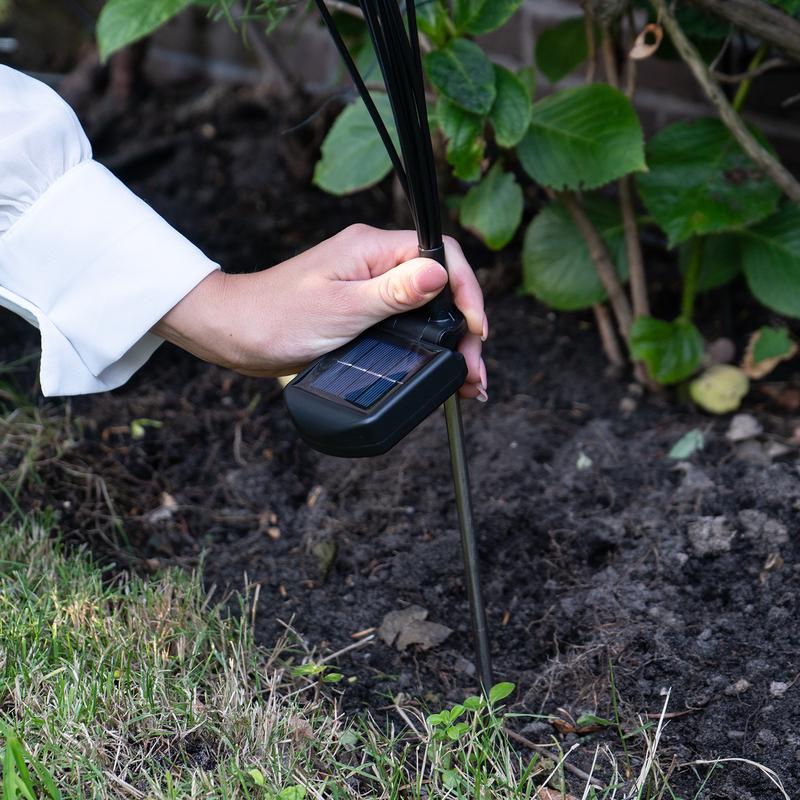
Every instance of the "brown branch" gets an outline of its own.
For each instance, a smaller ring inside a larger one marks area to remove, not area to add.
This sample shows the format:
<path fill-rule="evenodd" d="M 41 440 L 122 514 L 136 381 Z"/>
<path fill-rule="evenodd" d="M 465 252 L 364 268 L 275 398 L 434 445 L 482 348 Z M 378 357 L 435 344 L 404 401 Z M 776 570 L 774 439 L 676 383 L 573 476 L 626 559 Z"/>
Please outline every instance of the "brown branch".
<path fill-rule="evenodd" d="M 601 236 L 574 194 L 570 192 L 562 192 L 558 196 L 575 223 L 589 248 L 590 257 L 596 269 L 599 278 L 606 292 L 615 316 L 620 333 L 624 341 L 628 340 L 633 317 L 630 304 L 618 276 L 612 259 Z"/>
<path fill-rule="evenodd" d="M 628 262 L 630 286 L 634 317 L 650 315 L 650 311 L 643 254 L 636 217 L 631 178 L 625 175 L 619 182 L 619 198 L 622 215 Z"/>
<path fill-rule="evenodd" d="M 693 4 L 722 18 L 773 45 L 795 60 L 800 61 L 800 22 L 779 9 L 760 0 L 688 0 Z"/>
<path fill-rule="evenodd" d="M 767 61 L 756 68 L 748 71 L 736 74 L 730 74 L 722 73 L 715 69 L 711 70 L 711 74 L 717 81 L 725 83 L 738 83 L 755 78 L 773 69 L 789 66 L 789 62 L 781 58 L 775 58 Z"/>
<path fill-rule="evenodd" d="M 619 180 L 619 199 L 625 237 L 633 312 L 633 317 L 650 315 L 643 256 L 636 217 L 633 193 L 630 176 L 625 176 Z M 604 64 L 608 81 L 615 88 L 619 88 L 620 77 L 613 46 L 613 42 L 608 28 L 604 25 L 602 45 Z M 634 87 L 632 81 L 628 88 L 631 97 Z"/>
<path fill-rule="evenodd" d="M 686 36 L 664 0 L 651 0 L 658 12 L 660 21 L 670 36 L 677 51 L 716 110 L 720 118 L 745 152 L 794 203 L 800 203 L 800 184 L 794 176 L 758 142 L 746 126 L 710 73 L 700 54 Z M 725 0 L 726 3 L 739 4 L 745 0 Z M 782 19 L 791 20 L 787 15 L 782 14 Z M 767 8 L 763 3 L 756 3 L 757 6 Z"/>
<path fill-rule="evenodd" d="M 612 318 L 605 304 L 599 303 L 592 306 L 603 348 L 610 364 L 619 369 L 623 368 L 625 364 L 625 359 L 615 333 Z"/>

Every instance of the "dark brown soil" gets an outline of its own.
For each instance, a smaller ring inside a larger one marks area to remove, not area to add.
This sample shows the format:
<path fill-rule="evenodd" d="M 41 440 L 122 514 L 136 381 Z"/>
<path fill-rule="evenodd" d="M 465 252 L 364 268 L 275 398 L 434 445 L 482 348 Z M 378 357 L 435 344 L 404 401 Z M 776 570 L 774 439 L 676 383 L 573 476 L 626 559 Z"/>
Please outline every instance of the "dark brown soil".
<path fill-rule="evenodd" d="M 669 689 L 671 718 L 661 741 L 665 762 L 719 757 L 753 758 L 776 770 L 792 795 L 800 782 L 800 549 L 798 457 L 793 447 L 780 458 L 766 457 L 763 446 L 731 444 L 724 436 L 729 419 L 710 419 L 675 403 L 641 398 L 621 379 L 607 376 L 595 334 L 582 317 L 556 315 L 508 290 L 489 296 L 492 335 L 486 347 L 491 402 L 464 406 L 496 677 L 517 683 L 517 710 L 562 717 L 589 712 L 611 717 L 609 662 L 614 668 L 626 727 L 638 725 L 634 712 L 659 713 Z M 351 462 L 317 455 L 298 440 L 283 408 L 277 382 L 242 378 L 164 346 L 125 388 L 109 394 L 72 400 L 72 413 L 83 421 L 83 434 L 68 456 L 70 475 L 55 464 L 40 468 L 46 487 L 30 487 L 23 503 L 55 506 L 68 535 L 90 541 L 105 558 L 136 557 L 139 568 L 204 561 L 207 582 L 222 588 L 260 585 L 257 636 L 268 645 L 290 624 L 305 647 L 322 654 L 348 647 L 353 633 L 379 625 L 385 613 L 416 603 L 455 632 L 441 646 L 401 653 L 377 640 L 338 659 L 342 673 L 357 680 L 342 691 L 345 708 L 380 707 L 400 691 L 436 706 L 458 700 L 476 688 L 444 423 L 437 413 L 386 457 Z M 95 137 L 99 157 L 226 268 L 245 270 L 275 262 L 356 220 L 382 224 L 391 218 L 391 197 L 386 185 L 346 200 L 328 197 L 307 185 L 323 119 L 286 138 L 278 134 L 303 113 L 276 109 L 240 91 L 193 113 L 185 89 L 174 97 L 142 98 L 136 112 L 104 124 Z M 762 775 L 750 767 L 730 763 L 709 783 L 701 797 L 747 800 L 779 796 Z M 798 421 L 756 401 L 747 408 L 767 429 L 758 443 L 788 442 Z M 3 358 L 35 346 L 34 334 L 6 314 L 2 317 Z M 680 465 L 666 456 L 673 444 L 695 426 L 706 432 L 706 449 Z M 93 532 L 114 533 L 97 478 L 103 478 L 130 547 L 102 542 Z M 519 722 L 528 737 L 544 742 L 558 731 L 545 721 Z M 674 782 L 681 796 L 693 797 L 701 782 L 687 767 Z M 139 417 L 161 422 L 135 441 L 128 428 Z M 588 759 L 597 740 L 614 738 L 603 732 L 582 737 Z"/>

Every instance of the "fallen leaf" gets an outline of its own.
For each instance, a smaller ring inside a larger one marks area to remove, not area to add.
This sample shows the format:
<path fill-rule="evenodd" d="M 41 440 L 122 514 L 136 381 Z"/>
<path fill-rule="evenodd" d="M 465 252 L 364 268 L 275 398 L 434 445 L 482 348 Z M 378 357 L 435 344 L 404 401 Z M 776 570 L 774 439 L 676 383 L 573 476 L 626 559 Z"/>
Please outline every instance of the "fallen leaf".
<path fill-rule="evenodd" d="M 656 52 L 660 45 L 663 38 L 663 30 L 661 26 L 655 23 L 648 23 L 637 36 L 633 46 L 629 52 L 629 57 L 633 60 L 643 60 L 649 58 Z"/>
<path fill-rule="evenodd" d="M 694 402 L 705 410 L 715 414 L 724 414 L 736 410 L 749 390 L 749 380 L 742 370 L 735 366 L 720 364 L 711 367 L 690 383 L 690 394 Z"/>
<path fill-rule="evenodd" d="M 426 621 L 428 611 L 420 606 L 413 605 L 406 608 L 390 612 L 385 615 L 378 630 L 378 635 L 388 645 L 393 645 L 401 652 L 411 645 L 416 643 L 423 649 L 429 649 L 443 642 L 453 631 L 441 624 Z"/>
<path fill-rule="evenodd" d="M 398 651 L 403 652 L 409 645 L 417 645 L 423 650 L 428 650 L 444 642 L 453 631 L 447 627 L 438 623 L 421 620 L 411 622 L 401 631 L 396 641 L 395 646 Z"/>
<path fill-rule="evenodd" d="M 703 432 L 699 428 L 694 428 L 685 434 L 677 441 L 668 454 L 669 458 L 677 460 L 683 460 L 687 459 L 696 452 L 703 449 L 705 444 L 705 440 Z"/>

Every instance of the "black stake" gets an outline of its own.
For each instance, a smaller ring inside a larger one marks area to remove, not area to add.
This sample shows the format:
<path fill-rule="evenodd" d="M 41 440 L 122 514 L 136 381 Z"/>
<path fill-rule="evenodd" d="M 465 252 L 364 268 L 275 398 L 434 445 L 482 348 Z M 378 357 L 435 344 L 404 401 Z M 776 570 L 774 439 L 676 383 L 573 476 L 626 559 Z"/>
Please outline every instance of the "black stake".
<path fill-rule="evenodd" d="M 473 640 L 476 657 L 476 666 L 484 693 L 488 694 L 493 682 L 489 638 L 484 603 L 481 589 L 477 545 L 473 521 L 469 475 L 465 452 L 463 426 L 458 397 L 455 393 L 444 404 L 445 415 L 448 433 L 456 502 L 460 527 L 467 593 L 469 603 Z"/>

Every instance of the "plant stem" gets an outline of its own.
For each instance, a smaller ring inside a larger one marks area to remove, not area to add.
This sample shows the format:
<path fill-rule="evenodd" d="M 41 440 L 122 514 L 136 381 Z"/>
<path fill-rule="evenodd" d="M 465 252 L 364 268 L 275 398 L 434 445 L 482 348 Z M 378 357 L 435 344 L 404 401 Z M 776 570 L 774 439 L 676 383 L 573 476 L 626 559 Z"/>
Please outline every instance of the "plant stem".
<path fill-rule="evenodd" d="M 721 120 L 745 152 L 793 202 L 800 203 L 800 182 L 763 146 L 756 140 L 739 115 L 733 108 L 695 47 L 689 40 L 669 8 L 666 0 L 651 0 L 658 14 L 659 20 L 668 33 L 676 49 L 695 77 L 702 90 L 715 108 Z M 780 13 L 786 20 L 794 22 L 788 15 Z M 757 3 L 766 9 L 766 4 Z"/>
<path fill-rule="evenodd" d="M 732 107 L 735 112 L 739 113 L 749 93 L 752 83 L 753 77 L 752 75 L 741 82 L 738 88 L 732 103 Z M 757 69 L 766 55 L 767 51 L 767 45 L 762 43 L 754 55 L 747 69 L 747 73 L 751 73 Z"/>
<path fill-rule="evenodd" d="M 690 243 L 690 252 L 686 272 L 684 276 L 680 319 L 686 322 L 690 322 L 693 316 L 697 289 L 698 279 L 702 261 L 702 255 L 704 240 L 703 236 L 694 236 Z"/>
<path fill-rule="evenodd" d="M 592 306 L 604 351 L 610 363 L 616 368 L 621 369 L 625 363 L 625 359 L 614 331 L 613 321 L 607 308 L 604 303 L 599 303 Z"/>
<path fill-rule="evenodd" d="M 774 45 L 795 60 L 800 61 L 800 21 L 774 6 L 760 0 L 690 0 L 690 2 L 730 22 L 734 25 L 761 39 Z"/>
<path fill-rule="evenodd" d="M 625 176 L 618 182 L 620 208 L 622 217 L 628 262 L 631 296 L 634 318 L 640 316 L 648 316 L 650 312 L 643 256 L 637 223 L 634 200 L 630 176 Z M 604 64 L 607 80 L 612 87 L 619 89 L 619 72 L 614 51 L 613 42 L 608 26 L 602 26 L 602 48 Z M 631 97 L 634 89 L 632 80 L 629 87 Z"/>
<path fill-rule="evenodd" d="M 598 276 L 608 296 L 621 335 L 624 341 L 628 341 L 633 318 L 630 304 L 617 274 L 614 263 L 601 236 L 573 192 L 566 191 L 558 195 L 588 245 L 591 259 L 597 271 Z"/>

